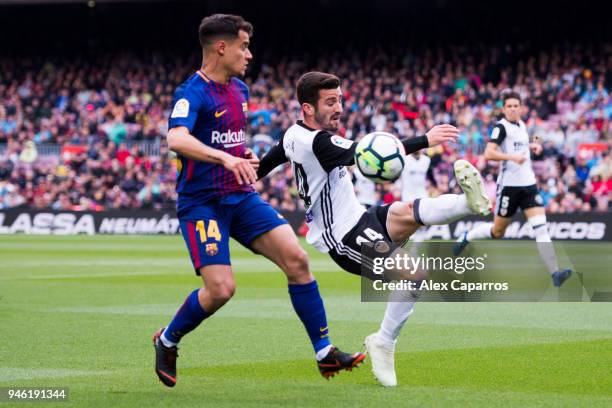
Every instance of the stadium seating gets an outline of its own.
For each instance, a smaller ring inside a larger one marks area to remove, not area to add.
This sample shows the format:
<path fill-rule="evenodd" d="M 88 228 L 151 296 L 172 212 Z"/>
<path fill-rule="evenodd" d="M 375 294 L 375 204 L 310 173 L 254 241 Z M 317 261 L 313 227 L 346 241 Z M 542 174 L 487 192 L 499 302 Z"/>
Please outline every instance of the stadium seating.
<path fill-rule="evenodd" d="M 462 131 L 458 144 L 430 150 L 437 186 L 431 186 L 431 195 L 455 190 L 451 162 L 462 156 L 480 167 L 492 196 L 497 168 L 480 157 L 499 112 L 499 94 L 510 87 L 520 92 L 525 101 L 525 117 L 530 133 L 538 137 L 545 147 L 543 155 L 534 162 L 539 187 L 549 212 L 607 211 L 612 204 L 612 161 L 610 157 L 612 102 L 609 91 L 612 82 L 609 64 L 612 52 L 609 46 L 577 48 L 571 44 L 535 55 L 520 55 L 507 47 L 491 46 L 473 54 L 462 46 L 414 55 L 399 51 L 391 56 L 372 49 L 351 57 L 332 55 L 314 64 L 281 58 L 269 65 L 262 65 L 247 75 L 251 92 L 248 135 L 265 134 L 277 140 L 288 126 L 299 118 L 299 105 L 295 102 L 293 85 L 300 74 L 311 68 L 335 73 L 343 79 L 345 113 L 341 135 L 354 140 L 373 130 L 387 130 L 406 138 L 422 133 L 438 122 L 456 124 Z M 91 61 L 79 58 L 62 62 L 5 60 L 0 65 L 0 209 L 21 206 L 67 210 L 91 210 L 141 208 L 165 209 L 174 207 L 175 167 L 172 155 L 163 144 L 174 86 L 189 74 L 187 58 L 155 64 L 156 69 L 146 69 L 151 62 L 144 57 L 117 53 Z M 279 209 L 291 210 L 301 206 L 288 168 L 257 184 L 258 190 Z M 377 186 L 380 201 L 391 202 L 399 197 L 399 189 L 392 185 Z M 157 60 L 171 57 L 156 55 Z"/>

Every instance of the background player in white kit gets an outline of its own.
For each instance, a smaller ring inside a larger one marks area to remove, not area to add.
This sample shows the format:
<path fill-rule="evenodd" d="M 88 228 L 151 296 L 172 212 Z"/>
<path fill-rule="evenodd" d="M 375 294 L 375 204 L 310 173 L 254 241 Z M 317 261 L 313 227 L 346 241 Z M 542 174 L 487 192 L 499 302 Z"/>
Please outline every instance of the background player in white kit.
<path fill-rule="evenodd" d="M 516 211 L 520 208 L 533 229 L 539 253 L 551 275 L 554 285 L 558 287 L 571 276 L 571 268 L 559 270 L 556 254 L 546 224 L 546 218 L 542 200 L 537 189 L 535 175 L 532 168 L 530 153 L 539 154 L 542 149 L 540 144 L 530 142 L 525 123 L 520 118 L 521 99 L 519 93 L 509 92 L 503 96 L 503 109 L 504 118 L 499 121 L 493 130 L 484 154 L 486 159 L 501 162 L 497 183 L 497 192 L 496 205 L 493 223 L 484 223 L 473 229 L 464 233 L 459 239 L 454 248 L 454 254 L 458 256 L 471 241 L 479 239 L 502 239 Z"/>
<path fill-rule="evenodd" d="M 418 151 L 410 155 L 407 155 L 405 159 L 405 165 L 402 171 L 400 179 L 398 181 L 401 185 L 401 201 L 406 202 L 411 202 L 417 199 L 421 199 L 429 196 L 427 189 L 427 182 L 428 176 L 432 181 L 430 165 L 431 163 L 431 158 L 420 151 Z M 413 256 L 419 248 L 418 243 L 424 241 L 426 237 L 426 227 L 421 227 L 411 236 L 411 240 L 414 242 L 410 249 Z"/>
<path fill-rule="evenodd" d="M 375 205 L 377 202 L 376 184 L 371 180 L 367 178 L 358 170 L 354 169 L 352 173 L 354 177 L 354 187 L 356 195 L 360 204 L 361 204 L 367 209 Z"/>
<path fill-rule="evenodd" d="M 418 199 L 413 202 L 396 202 L 390 205 L 376 206 L 366 210 L 358 201 L 346 167 L 354 164 L 354 154 L 357 143 L 331 133 L 337 131 L 342 110 L 342 96 L 339 79 L 333 75 L 320 72 L 309 72 L 300 78 L 297 85 L 297 96 L 304 118 L 286 131 L 278 144 L 260 162 L 258 177 L 263 177 L 276 166 L 290 160 L 299 194 L 304 203 L 309 230 L 306 240 L 322 252 L 327 252 L 338 265 L 349 272 L 371 278 L 375 277 L 368 259 L 362 258 L 360 245 L 364 242 L 403 242 L 421 226 L 445 224 L 470 214 L 489 214 L 490 204 L 478 171 L 466 161 L 460 160 L 455 163 L 456 177 L 465 194 L 446 194 L 439 197 Z M 366 347 L 370 355 L 375 376 L 384 386 L 393 386 L 397 384 L 394 366 L 394 351 L 396 340 L 414 305 L 414 299 L 406 294 L 403 300 L 389 302 L 379 331 L 366 338 Z M 429 146 L 456 140 L 458 132 L 454 126 L 440 125 L 431 129 L 427 134 L 403 142 L 407 154 Z"/>

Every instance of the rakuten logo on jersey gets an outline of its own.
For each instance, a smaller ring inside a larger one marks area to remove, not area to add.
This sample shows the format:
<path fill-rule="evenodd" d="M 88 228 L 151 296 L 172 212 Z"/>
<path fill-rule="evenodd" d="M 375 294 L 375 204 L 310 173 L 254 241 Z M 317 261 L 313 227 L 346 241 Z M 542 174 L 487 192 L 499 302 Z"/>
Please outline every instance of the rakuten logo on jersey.
<path fill-rule="evenodd" d="M 243 130 L 237 132 L 229 130 L 227 132 L 221 133 L 217 131 L 213 131 L 211 137 L 211 142 L 223 144 L 225 148 L 237 146 L 245 143 L 246 136 Z"/>

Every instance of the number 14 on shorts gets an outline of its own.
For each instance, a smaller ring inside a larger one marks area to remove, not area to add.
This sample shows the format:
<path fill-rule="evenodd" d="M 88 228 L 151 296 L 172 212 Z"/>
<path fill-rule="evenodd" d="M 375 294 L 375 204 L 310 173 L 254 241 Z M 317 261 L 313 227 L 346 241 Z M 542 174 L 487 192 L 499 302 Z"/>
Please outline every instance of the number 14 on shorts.
<path fill-rule="evenodd" d="M 210 238 L 216 241 L 221 241 L 222 237 L 219 229 L 217 221 L 213 219 L 209 220 L 201 220 L 197 221 L 195 226 L 196 230 L 199 234 L 200 242 L 206 242 Z"/>
<path fill-rule="evenodd" d="M 356 239 L 356 241 L 357 245 L 361 246 L 362 243 L 367 242 L 375 242 L 384 239 L 384 236 L 371 228 L 367 228 L 363 230 L 363 232 L 367 237 L 367 238 L 362 237 L 364 236 L 359 235 Z"/>

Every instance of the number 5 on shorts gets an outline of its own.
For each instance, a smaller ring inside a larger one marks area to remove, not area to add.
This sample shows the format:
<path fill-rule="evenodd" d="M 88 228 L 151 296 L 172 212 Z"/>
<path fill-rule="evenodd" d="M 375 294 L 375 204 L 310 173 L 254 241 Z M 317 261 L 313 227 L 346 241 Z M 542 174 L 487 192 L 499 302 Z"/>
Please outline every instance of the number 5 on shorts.
<path fill-rule="evenodd" d="M 509 204 L 509 201 L 510 197 L 508 196 L 502 196 L 501 199 L 501 208 L 508 208 Z"/>
<path fill-rule="evenodd" d="M 208 228 L 205 228 L 205 220 L 200 220 L 196 222 L 196 230 L 199 234 L 200 238 L 200 242 L 206 242 L 209 237 L 217 241 L 221 241 L 221 235 L 218 226 L 217 221 L 213 219 L 208 221 Z"/>

